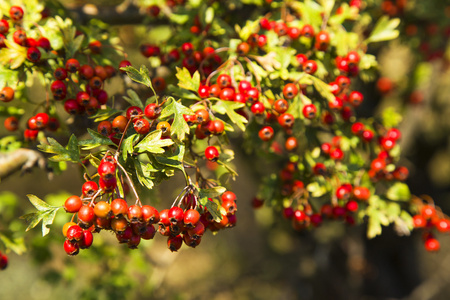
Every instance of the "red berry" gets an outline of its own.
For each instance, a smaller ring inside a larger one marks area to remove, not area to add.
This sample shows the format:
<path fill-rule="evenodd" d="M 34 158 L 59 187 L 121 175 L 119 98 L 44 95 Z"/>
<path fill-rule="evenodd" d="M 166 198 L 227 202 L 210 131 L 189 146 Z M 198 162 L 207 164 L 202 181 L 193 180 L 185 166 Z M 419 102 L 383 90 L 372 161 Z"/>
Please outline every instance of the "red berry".
<path fill-rule="evenodd" d="M 358 200 L 362 201 L 366 201 L 368 200 L 370 196 L 370 192 L 368 188 L 360 186 L 361 187 L 355 187 L 353 190 L 353 196 Z"/>
<path fill-rule="evenodd" d="M 93 54 L 100 54 L 102 49 L 102 43 L 99 41 L 98 40 L 90 42 L 88 46 L 90 50 Z"/>
<path fill-rule="evenodd" d="M 159 212 L 154 207 L 147 205 L 143 205 L 141 209 L 142 211 L 142 217 L 144 222 L 148 222 L 151 224 L 155 224 L 159 222 L 160 218 Z"/>
<path fill-rule="evenodd" d="M 430 252 L 435 252 L 440 250 L 440 244 L 438 240 L 432 237 L 428 238 L 427 238 L 424 245 L 426 250 Z"/>
<path fill-rule="evenodd" d="M 311 103 L 312 104 L 306 104 L 303 108 L 302 112 L 304 117 L 308 119 L 312 119 L 316 117 L 317 109 L 315 105 Z"/>
<path fill-rule="evenodd" d="M 27 37 L 25 32 L 21 30 L 18 30 L 13 33 L 13 38 L 14 42 L 20 45 L 25 46 L 26 46 L 27 42 Z"/>
<path fill-rule="evenodd" d="M 213 161 L 217 161 L 219 157 L 219 153 L 218 149 L 214 146 L 208 146 L 205 150 L 205 156 L 207 160 Z"/>
<path fill-rule="evenodd" d="M 184 213 L 182 208 L 175 206 L 171 208 L 168 213 L 169 220 L 171 224 L 178 224 L 182 222 L 184 217 Z"/>
<path fill-rule="evenodd" d="M 93 236 L 92 232 L 88 230 L 84 230 L 83 233 L 83 237 L 80 241 L 79 243 L 79 247 L 82 249 L 86 249 L 90 247 L 92 245 L 93 241 Z"/>
<path fill-rule="evenodd" d="M 10 131 L 14 131 L 18 129 L 19 125 L 19 121 L 16 116 L 11 116 L 7 118 L 6 118 L 4 122 L 4 126 L 6 130 Z"/>
<path fill-rule="evenodd" d="M 41 53 L 39 49 L 35 47 L 29 47 L 27 51 L 27 57 L 30 61 L 35 63 L 39 61 L 41 57 Z"/>
<path fill-rule="evenodd" d="M 251 102 L 258 101 L 259 97 L 259 91 L 256 87 L 252 87 L 248 89 L 247 94 L 247 101 Z"/>
<path fill-rule="evenodd" d="M 160 106 L 155 103 L 150 103 L 145 107 L 144 112 L 145 115 L 148 119 L 153 120 L 158 118 L 161 112 L 161 110 Z"/>
<path fill-rule="evenodd" d="M 142 135 L 145 135 L 149 133 L 150 129 L 150 122 L 143 118 L 139 119 L 134 123 L 134 128 L 136 132 Z"/>
<path fill-rule="evenodd" d="M 194 228 L 199 221 L 200 219 L 200 215 L 198 211 L 194 209 L 189 209 L 184 213 L 184 217 L 183 221 L 184 225 L 188 228 Z"/>
<path fill-rule="evenodd" d="M 313 60 L 307 60 L 303 65 L 303 69 L 305 73 L 313 75 L 317 70 L 317 63 Z"/>
<path fill-rule="evenodd" d="M 128 208 L 127 216 L 131 223 L 132 222 L 137 222 L 142 220 L 142 210 L 140 206 L 136 205 L 133 205 Z"/>
<path fill-rule="evenodd" d="M 167 243 L 169 250 L 173 252 L 177 252 L 181 247 L 182 245 L 183 239 L 181 235 L 176 235 L 178 236 L 173 236 L 169 237 Z"/>
<path fill-rule="evenodd" d="M 49 118 L 50 119 L 47 113 L 39 113 L 34 117 L 36 121 L 36 125 L 37 129 L 42 129 L 46 128 L 49 122 Z"/>
<path fill-rule="evenodd" d="M 256 115 L 262 115 L 264 113 L 265 109 L 264 104 L 262 102 L 256 101 L 252 104 L 251 109 L 252 113 Z"/>
<path fill-rule="evenodd" d="M 292 83 L 289 83 L 285 85 L 283 89 L 283 94 L 285 98 L 289 100 L 294 98 L 294 97 L 298 95 L 298 89 L 296 85 Z"/>
<path fill-rule="evenodd" d="M 80 241 L 83 237 L 83 230 L 80 226 L 76 225 L 72 225 L 74 226 L 69 227 L 67 233 L 67 239 L 71 241 Z"/>
<path fill-rule="evenodd" d="M 10 10 L 9 11 L 10 18 L 15 21 L 19 21 L 22 20 L 24 13 L 23 9 L 21 7 L 17 6 L 11 6 Z"/>
<path fill-rule="evenodd" d="M 71 256 L 77 255 L 79 252 L 79 247 L 78 243 L 70 241 L 71 240 L 66 240 L 64 243 L 64 249 L 67 254 Z"/>
<path fill-rule="evenodd" d="M 216 82 L 222 89 L 228 87 L 230 87 L 232 82 L 231 81 L 231 77 L 227 74 L 223 74 L 219 75 Z"/>
<path fill-rule="evenodd" d="M 301 35 L 306 37 L 310 38 L 314 36 L 314 29 L 311 25 L 307 24 L 306 24 L 302 27 L 301 31 Z"/>
<path fill-rule="evenodd" d="M 110 204 L 104 201 L 100 201 L 96 203 L 94 207 L 94 211 L 95 215 L 99 218 L 106 218 L 110 217 L 112 213 L 111 206 Z"/>
<path fill-rule="evenodd" d="M 348 100 L 351 105 L 355 107 L 359 106 L 363 101 L 364 97 L 363 97 L 362 93 L 361 93 L 357 91 L 352 91 L 349 96 Z"/>
<path fill-rule="evenodd" d="M 263 141 L 268 141 L 272 139 L 274 134 L 274 132 L 273 128 L 269 126 L 266 126 L 262 128 L 258 133 L 259 138 Z"/>
<path fill-rule="evenodd" d="M 47 51 L 51 50 L 52 48 L 50 42 L 47 38 L 43 37 L 42 37 L 38 39 L 37 43 L 37 47 L 40 47 Z"/>
<path fill-rule="evenodd" d="M 78 212 L 78 218 L 79 222 L 86 226 L 86 227 L 90 227 L 92 225 L 95 218 L 95 213 L 93 208 L 87 205 L 82 205 Z"/>
<path fill-rule="evenodd" d="M 278 118 L 278 122 L 283 128 L 287 129 L 291 128 L 294 124 L 295 119 L 294 119 L 293 115 L 292 115 L 288 113 L 283 113 L 285 114 L 281 114 Z"/>
<path fill-rule="evenodd" d="M 358 209 L 358 203 L 355 201 L 351 200 L 347 202 L 345 206 L 346 210 L 350 212 L 356 212 Z"/>
<path fill-rule="evenodd" d="M 116 164 L 106 161 L 102 161 L 104 162 L 101 162 L 97 169 L 98 173 L 100 177 L 106 180 L 108 180 L 114 177 L 115 177 L 116 169 Z"/>
<path fill-rule="evenodd" d="M 15 90 L 10 87 L 7 86 L 3 88 L 0 93 L 0 101 L 5 102 L 9 102 L 13 100 L 14 98 Z"/>
<path fill-rule="evenodd" d="M 9 29 L 9 24 L 7 20 L 3 19 L 1 19 L 0 22 L 0 34 L 2 34 L 3 35 L 8 33 Z"/>
<path fill-rule="evenodd" d="M 82 201 L 80 197 L 75 195 L 72 195 L 65 201 L 64 206 L 66 212 L 71 213 L 77 213 L 83 205 Z"/>
<path fill-rule="evenodd" d="M 115 198 L 111 203 L 111 209 L 113 214 L 117 217 L 122 215 L 126 215 L 128 212 L 128 207 L 127 202 L 123 199 L 119 198 Z"/>
<path fill-rule="evenodd" d="M 414 215 L 413 218 L 413 222 L 414 228 L 422 228 L 426 226 L 427 224 L 427 222 L 425 218 L 421 215 Z"/>
<path fill-rule="evenodd" d="M 436 211 L 434 207 L 430 205 L 424 205 L 421 209 L 421 214 L 425 219 L 429 219 L 433 218 L 436 214 Z"/>
<path fill-rule="evenodd" d="M 326 51 L 329 45 L 330 41 L 330 37 L 327 31 L 320 31 L 315 37 L 315 48 L 320 51 Z"/>

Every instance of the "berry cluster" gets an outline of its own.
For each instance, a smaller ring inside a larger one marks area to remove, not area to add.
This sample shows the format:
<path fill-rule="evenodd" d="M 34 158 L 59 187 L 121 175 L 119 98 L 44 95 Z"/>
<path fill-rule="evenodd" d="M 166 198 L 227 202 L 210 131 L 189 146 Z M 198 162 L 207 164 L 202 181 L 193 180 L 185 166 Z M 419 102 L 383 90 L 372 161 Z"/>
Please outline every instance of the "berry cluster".
<path fill-rule="evenodd" d="M 79 253 L 79 249 L 89 248 L 93 242 L 93 234 L 105 230 L 114 232 L 119 242 L 127 244 L 129 248 L 136 249 L 140 243 L 141 239 L 148 240 L 153 239 L 157 231 L 163 236 L 167 236 L 167 246 L 173 252 L 181 248 L 183 242 L 188 246 L 194 248 L 200 244 L 202 237 L 207 229 L 214 232 L 226 228 L 234 227 L 236 223 L 236 197 L 234 193 L 229 191 L 222 194 L 220 203 L 222 214 L 220 219 L 215 218 L 205 207 L 199 204 L 198 197 L 195 193 L 196 189 L 191 185 L 186 187 L 171 208 L 159 211 L 150 205 L 142 205 L 139 200 L 133 205 L 129 205 L 124 198 L 114 198 L 114 192 L 116 184 L 115 165 L 111 158 L 106 157 L 98 167 L 99 184 L 93 181 L 87 181 L 83 184 L 81 197 L 76 195 L 70 196 L 63 205 L 67 213 L 71 213 L 77 216 L 77 223 L 72 221 L 65 224 L 63 228 L 63 233 L 66 238 L 64 249 L 68 255 L 75 255 Z M 107 200 L 99 200 L 104 196 Z M 214 201 L 212 198 L 207 201 Z"/>

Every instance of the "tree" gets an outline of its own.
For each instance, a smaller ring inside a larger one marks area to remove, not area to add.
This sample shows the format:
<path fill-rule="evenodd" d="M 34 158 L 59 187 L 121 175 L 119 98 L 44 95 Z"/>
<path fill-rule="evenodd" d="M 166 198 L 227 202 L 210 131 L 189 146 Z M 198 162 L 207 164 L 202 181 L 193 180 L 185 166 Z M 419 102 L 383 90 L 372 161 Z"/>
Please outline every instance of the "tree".
<path fill-rule="evenodd" d="M 1 178 L 39 166 L 53 176 L 61 174 L 69 164 L 79 165 L 84 180 L 79 193 L 51 201 L 44 201 L 31 193 L 27 197 L 36 210 L 22 216 L 30 230 L 42 222 L 42 235 L 48 234 L 57 214 L 68 213 L 60 240 L 66 253 L 72 256 L 91 246 L 100 231 L 111 231 L 119 242 L 135 250 L 144 241 L 162 234 L 170 251 L 177 251 L 183 245 L 196 248 L 201 242 L 205 231 L 216 232 L 236 226 L 237 195 L 228 188 L 240 171 L 234 162 L 236 148 L 241 145 L 255 166 L 261 185 L 252 203 L 255 208 L 266 206 L 288 221 L 294 230 L 313 230 L 325 223 L 367 224 L 367 238 L 382 234 L 383 226 L 393 225 L 398 234 L 407 235 L 414 228 L 423 228 L 425 249 L 436 252 L 440 246 L 434 231 L 449 232 L 450 219 L 428 198 L 412 196 L 405 181 L 410 173 L 401 160 L 401 113 L 390 107 L 377 114 L 363 110 L 369 96 L 367 85 L 376 80 L 378 89 L 386 95 L 393 89 L 392 81 L 378 75 L 377 53 L 386 42 L 398 37 L 399 30 L 412 31 L 410 27 L 399 28 L 401 19 L 394 18 L 406 8 L 403 1 L 383 1 L 382 6 L 361 1 L 167 1 L 162 5 L 148 1 L 137 2 L 147 15 L 144 22 L 159 35 L 157 42 L 142 43 L 138 50 L 147 59 L 145 64 L 133 66 L 110 26 L 96 19 L 86 20 L 88 10 L 74 11 L 87 24 L 80 26 L 59 3 L 35 1 L 3 4 L 0 32 L 1 115 L 5 117 L 5 129 L 13 133 L 2 136 Z M 113 23 L 142 21 L 142 17 L 128 17 L 139 12 L 134 6 L 125 7 L 125 3 L 117 14 L 101 10 L 97 17 Z M 183 178 L 184 184 L 172 187 L 179 192 L 173 200 L 148 200 L 150 194 L 164 181 L 176 182 L 177 175 Z M 3 246 L 20 254 L 25 250 L 23 237 L 10 227 L 0 233 Z M 42 86 L 42 95 L 30 90 L 29 86 Z M 420 102 L 416 93 L 413 102 Z"/>

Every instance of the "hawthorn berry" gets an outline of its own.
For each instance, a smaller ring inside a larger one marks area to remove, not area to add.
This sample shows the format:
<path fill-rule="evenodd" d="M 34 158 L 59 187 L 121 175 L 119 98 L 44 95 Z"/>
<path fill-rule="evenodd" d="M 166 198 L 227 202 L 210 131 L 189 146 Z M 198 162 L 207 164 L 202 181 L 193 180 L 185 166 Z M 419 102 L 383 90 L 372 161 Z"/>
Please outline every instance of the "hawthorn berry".
<path fill-rule="evenodd" d="M 88 205 L 83 205 L 79 210 L 77 215 L 80 223 L 87 228 L 91 226 L 95 218 L 95 215 L 94 208 Z"/>
<path fill-rule="evenodd" d="M 286 113 L 284 113 L 280 115 L 277 120 L 278 120 L 278 122 L 283 128 L 288 129 L 292 127 L 294 123 L 295 120 L 292 114 Z"/>
<path fill-rule="evenodd" d="M 93 235 L 91 231 L 89 230 L 83 230 L 83 236 L 81 240 L 79 242 L 79 247 L 82 249 L 86 249 L 90 247 L 92 245 L 93 241 Z"/>
<path fill-rule="evenodd" d="M 0 34 L 2 34 L 3 35 L 8 33 L 9 29 L 9 24 L 7 20 L 3 19 L 1 19 L 0 22 Z"/>
<path fill-rule="evenodd" d="M 176 252 L 180 249 L 182 245 L 183 239 L 181 235 L 177 235 L 175 236 L 170 236 L 167 241 L 167 243 L 168 247 L 171 252 Z"/>
<path fill-rule="evenodd" d="M 243 56 L 247 55 L 250 50 L 250 45 L 246 42 L 242 42 L 237 46 L 236 51 L 238 55 Z"/>
<path fill-rule="evenodd" d="M 94 211 L 95 215 L 99 218 L 107 218 L 111 216 L 112 215 L 112 211 L 111 206 L 108 202 L 102 201 L 100 201 L 96 203 L 94 207 Z"/>
<path fill-rule="evenodd" d="M 212 161 L 214 162 L 218 160 L 219 156 L 219 152 L 217 148 L 214 146 L 208 146 L 205 150 L 205 156 L 207 160 Z"/>
<path fill-rule="evenodd" d="M 78 60 L 74 58 L 73 58 L 66 60 L 65 68 L 68 72 L 72 73 L 76 73 L 79 69 L 80 68 L 80 64 Z"/>
<path fill-rule="evenodd" d="M 137 119 L 134 123 L 134 128 L 136 132 L 142 135 L 145 135 L 149 133 L 150 129 L 150 122 L 143 118 L 139 118 L 141 119 Z"/>
<path fill-rule="evenodd" d="M 13 100 L 14 98 L 15 90 L 10 87 L 7 86 L 3 87 L 0 93 L 0 101 L 5 102 L 9 102 Z"/>
<path fill-rule="evenodd" d="M 112 131 L 115 133 L 123 133 L 128 123 L 128 119 L 124 116 L 118 116 L 116 117 L 115 117 L 112 123 Z"/>
<path fill-rule="evenodd" d="M 285 149 L 288 151 L 293 151 L 298 148 L 298 141 L 296 137 L 291 136 L 286 139 L 285 145 Z"/>
<path fill-rule="evenodd" d="M 17 21 L 15 22 L 22 20 L 24 13 L 23 9 L 19 6 L 11 6 L 10 10 L 9 11 L 10 18 L 14 21 Z"/>
<path fill-rule="evenodd" d="M 252 87 L 248 89 L 247 94 L 247 101 L 249 102 L 253 102 L 258 101 L 259 97 L 259 91 L 256 87 Z"/>
<path fill-rule="evenodd" d="M 18 129 L 19 125 L 19 121 L 16 116 L 11 116 L 7 118 L 6 118 L 4 122 L 4 126 L 6 130 L 11 131 L 16 131 Z"/>
<path fill-rule="evenodd" d="M 71 256 L 77 255 L 79 252 L 79 246 L 77 242 L 73 242 L 69 240 L 66 240 L 64 243 L 64 249 L 67 254 Z"/>
<path fill-rule="evenodd" d="M 256 101 L 252 104 L 251 109 L 252 113 L 256 115 L 262 115 L 264 113 L 265 109 L 264 104 L 262 102 Z"/>
<path fill-rule="evenodd" d="M 77 213 L 83 205 L 82 201 L 80 197 L 75 195 L 73 195 L 66 199 L 66 200 L 64 204 L 64 208 L 66 212 L 71 213 Z"/>
<path fill-rule="evenodd" d="M 41 53 L 39 49 L 35 47 L 31 47 L 27 49 L 27 56 L 28 60 L 35 63 L 39 61 L 41 57 Z"/>
<path fill-rule="evenodd" d="M 274 132 L 273 128 L 269 126 L 266 126 L 262 128 L 258 133 L 259 138 L 264 141 L 268 141 L 272 139 L 274 134 Z"/>
<path fill-rule="evenodd" d="M 142 220 L 142 210 L 140 206 L 136 205 L 133 205 L 128 208 L 127 216 L 130 221 L 131 222 L 138 222 Z"/>
<path fill-rule="evenodd" d="M 285 98 L 289 100 L 295 98 L 293 97 L 297 96 L 299 91 L 298 90 L 297 86 L 293 83 L 289 83 L 285 85 L 283 89 L 283 94 Z"/>
<path fill-rule="evenodd" d="M 315 105 L 311 103 L 312 104 L 306 104 L 303 108 L 302 112 L 304 117 L 308 119 L 312 119 L 316 117 L 317 109 Z"/>
<path fill-rule="evenodd" d="M 83 230 L 80 226 L 76 225 L 72 225 L 74 226 L 69 227 L 66 234 L 68 240 L 73 241 L 80 241 L 83 237 Z"/>

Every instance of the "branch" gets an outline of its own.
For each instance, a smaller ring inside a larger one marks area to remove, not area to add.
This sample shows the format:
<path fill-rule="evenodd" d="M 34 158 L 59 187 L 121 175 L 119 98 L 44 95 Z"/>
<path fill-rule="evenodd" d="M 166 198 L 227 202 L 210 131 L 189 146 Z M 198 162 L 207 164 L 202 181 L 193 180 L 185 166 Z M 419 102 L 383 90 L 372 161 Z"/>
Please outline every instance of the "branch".
<path fill-rule="evenodd" d="M 6 153 L 0 153 L 0 180 L 3 180 L 17 171 L 21 170 L 22 174 L 23 173 L 30 170 L 37 165 L 42 169 L 46 169 L 46 161 L 43 155 L 39 151 L 21 148 L 14 151 Z"/>

